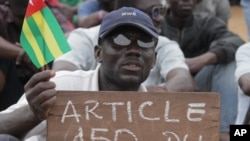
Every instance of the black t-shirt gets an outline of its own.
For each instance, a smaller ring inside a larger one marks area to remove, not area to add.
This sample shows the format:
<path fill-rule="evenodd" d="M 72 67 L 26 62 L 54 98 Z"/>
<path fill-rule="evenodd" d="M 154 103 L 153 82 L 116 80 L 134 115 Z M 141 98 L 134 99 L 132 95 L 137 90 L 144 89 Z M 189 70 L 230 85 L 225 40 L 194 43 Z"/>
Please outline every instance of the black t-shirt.
<path fill-rule="evenodd" d="M 6 59 L 0 59 L 0 70 L 5 76 L 5 85 L 3 91 L 0 92 L 0 111 L 5 109 L 11 105 L 17 102 L 18 100 L 24 92 L 24 88 L 22 84 L 18 78 L 16 71 L 16 66 L 14 60 Z"/>

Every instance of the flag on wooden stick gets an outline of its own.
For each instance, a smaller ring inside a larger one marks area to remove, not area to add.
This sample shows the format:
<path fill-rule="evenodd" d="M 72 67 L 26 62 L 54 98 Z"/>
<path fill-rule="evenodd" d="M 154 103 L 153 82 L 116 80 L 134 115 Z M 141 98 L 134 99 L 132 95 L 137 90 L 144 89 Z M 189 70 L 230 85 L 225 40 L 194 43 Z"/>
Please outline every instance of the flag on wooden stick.
<path fill-rule="evenodd" d="M 70 49 L 69 44 L 68 44 L 65 36 L 61 28 L 53 14 L 49 8 L 45 3 L 44 0 L 30 0 L 27 8 L 26 13 L 24 20 L 21 34 L 20 39 L 21 44 L 23 48 L 26 52 L 35 66 L 39 68 L 54 60 L 56 58 L 71 50 Z"/>

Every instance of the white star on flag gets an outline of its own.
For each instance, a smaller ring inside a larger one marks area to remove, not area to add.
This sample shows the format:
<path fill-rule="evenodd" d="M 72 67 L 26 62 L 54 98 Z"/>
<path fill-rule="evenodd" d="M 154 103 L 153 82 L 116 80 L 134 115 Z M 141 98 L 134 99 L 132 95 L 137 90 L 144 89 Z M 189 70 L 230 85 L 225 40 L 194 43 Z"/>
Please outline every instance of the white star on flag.
<path fill-rule="evenodd" d="M 29 0 L 29 2 L 33 7 L 34 5 L 32 0 Z"/>

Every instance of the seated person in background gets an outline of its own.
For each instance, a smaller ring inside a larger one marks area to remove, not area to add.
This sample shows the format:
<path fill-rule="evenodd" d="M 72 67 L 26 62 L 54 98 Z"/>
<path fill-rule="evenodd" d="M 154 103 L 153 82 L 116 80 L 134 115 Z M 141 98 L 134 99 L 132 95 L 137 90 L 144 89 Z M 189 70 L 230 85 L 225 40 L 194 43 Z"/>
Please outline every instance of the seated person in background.
<path fill-rule="evenodd" d="M 176 42 L 171 41 L 165 37 L 159 35 L 158 43 L 156 49 L 157 55 L 156 60 L 156 64 L 151 71 L 148 79 L 143 83 L 149 87 L 149 85 L 159 85 L 163 80 L 167 81 L 163 84 L 164 91 L 194 91 L 194 86 L 192 82 L 192 78 L 184 61 L 184 57 L 182 52 Z M 69 34 L 68 41 L 72 50 L 68 53 L 60 57 L 54 61 L 53 68 L 55 70 L 76 70 L 80 69 L 85 70 L 90 70 L 95 69 L 98 63 L 95 59 L 93 55 L 94 51 L 94 47 L 97 43 L 98 39 L 98 33 L 100 26 L 96 26 L 88 29 L 80 28 L 73 31 Z M 116 8 L 125 6 L 129 6 L 134 7 L 146 12 L 153 20 L 155 26 L 158 32 L 162 31 L 161 30 L 161 25 L 165 12 L 164 10 L 166 2 L 165 0 L 125 0 L 116 0 Z M 151 14 L 154 13 L 154 15 Z"/>
<path fill-rule="evenodd" d="M 78 21 L 77 17 L 77 13 L 78 7 L 81 2 L 86 1 L 84 0 L 59 0 L 59 2 L 61 6 L 61 8 L 65 15 L 68 19 L 69 20 L 76 26 L 77 26 L 77 21 Z"/>
<path fill-rule="evenodd" d="M 59 24 L 64 32 L 67 33 L 74 29 L 75 27 L 72 22 L 72 21 L 68 19 L 67 15 L 65 14 L 63 10 L 64 10 L 62 6 L 58 1 L 59 0 L 45 0 L 47 5 L 48 5 L 51 10 L 58 21 Z"/>
<path fill-rule="evenodd" d="M 25 86 L 25 94 L 16 105 L 0 113 L 0 124 L 3 128 L 0 128 L 0 133 L 5 133 L 21 137 L 20 130 L 25 126 L 27 132 L 27 126 L 30 128 L 37 126 L 26 135 L 30 135 L 30 140 L 37 140 L 42 141 L 46 139 L 46 119 L 48 115 L 48 111 L 54 103 L 56 99 L 56 90 L 88 91 L 147 91 L 146 87 L 140 84 L 148 77 L 149 73 L 155 62 L 155 49 L 158 38 L 158 34 L 150 18 L 144 13 L 136 9 L 128 7 L 124 7 L 108 14 L 102 23 L 98 37 L 98 44 L 95 48 L 95 58 L 100 64 L 95 70 L 89 71 L 78 70 L 73 72 L 65 71 L 56 72 L 52 71 L 45 71 L 35 74 Z M 133 13 L 132 15 L 121 15 L 126 12 Z M 23 110 L 23 109 L 25 109 L 25 115 Z"/>
<path fill-rule="evenodd" d="M 245 42 L 238 36 L 228 30 L 226 24 L 218 18 L 209 15 L 199 14 L 193 14 L 193 10 L 196 4 L 197 0 L 188 0 L 190 1 L 182 0 L 168 0 L 169 8 L 166 15 L 162 30 L 162 34 L 170 39 L 175 41 L 179 43 L 180 47 L 183 52 L 190 71 L 194 77 L 199 86 L 202 91 L 206 91 L 219 92 L 221 95 L 221 128 L 222 138 L 226 135 L 228 139 L 229 125 L 234 123 L 236 118 L 237 110 L 237 86 L 233 75 L 235 71 L 235 53 L 238 47 Z"/>
<path fill-rule="evenodd" d="M 17 102 L 21 95 L 24 91 L 24 85 L 33 74 L 38 71 L 32 64 L 22 48 L 19 44 L 19 40 L 22 27 L 23 20 L 25 15 L 26 9 L 29 0 L 9 0 L 7 5 L 0 5 L 0 63 L 0 110 L 2 110 L 13 104 Z"/>
<path fill-rule="evenodd" d="M 0 110 L 2 110 L 13 104 L 17 102 L 21 95 L 24 91 L 23 88 L 26 83 L 34 73 L 40 71 L 34 67 L 29 58 L 19 44 L 21 30 L 24 17 L 26 12 L 26 8 L 29 0 L 9 0 L 7 5 L 0 5 L 0 64 Z M 64 32 L 68 32 L 72 30 L 66 23 L 66 19 L 56 8 L 51 8 L 56 17 Z"/>
<path fill-rule="evenodd" d="M 197 14 L 203 13 L 206 14 L 210 14 L 221 19 L 222 20 L 227 24 L 229 19 L 231 16 L 231 9 L 230 4 L 228 0 L 197 0 L 198 2 L 194 10 L 194 13 Z"/>
<path fill-rule="evenodd" d="M 51 7 L 59 9 L 59 12 L 64 15 L 67 20 L 68 24 L 73 24 L 70 26 L 74 25 L 72 26 L 77 26 L 77 14 L 78 4 L 84 0 L 46 0 L 47 4 Z"/>
<path fill-rule="evenodd" d="M 197 0 L 197 3 L 194 10 L 193 11 L 194 14 L 208 14 L 217 17 L 222 20 L 227 24 L 229 19 L 231 16 L 231 9 L 230 4 L 228 0 Z M 169 6 L 167 3 L 167 7 Z"/>
<path fill-rule="evenodd" d="M 240 47 L 239 48 L 236 53 L 236 65 L 237 65 L 235 73 L 236 80 L 240 88 L 239 87 L 238 94 L 238 111 L 237 118 L 235 123 L 238 124 L 243 124 L 245 118 L 249 107 L 250 105 L 250 52 L 249 54 L 250 47 L 250 43 L 246 43 Z"/>
<path fill-rule="evenodd" d="M 78 13 L 78 26 L 81 27 L 87 28 L 98 25 L 102 22 L 102 20 L 108 12 L 114 10 L 114 5 L 116 0 L 90 0 L 83 2 L 80 4 L 79 5 L 77 13 Z"/>

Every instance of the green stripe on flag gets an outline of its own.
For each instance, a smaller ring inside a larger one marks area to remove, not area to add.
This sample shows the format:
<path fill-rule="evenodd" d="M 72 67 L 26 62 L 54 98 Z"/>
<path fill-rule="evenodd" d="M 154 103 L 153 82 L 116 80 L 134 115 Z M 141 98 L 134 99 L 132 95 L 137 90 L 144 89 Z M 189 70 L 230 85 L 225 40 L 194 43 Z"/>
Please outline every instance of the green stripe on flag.
<path fill-rule="evenodd" d="M 52 29 L 57 27 L 50 28 L 49 25 L 54 21 L 49 21 L 51 20 L 47 19 L 46 15 L 42 15 L 41 11 L 36 13 L 32 15 L 34 16 L 32 16 L 34 20 L 37 24 L 40 24 L 41 22 L 41 25 L 39 29 L 41 34 L 44 38 L 45 43 L 47 44 L 48 48 L 53 56 L 55 58 L 63 54 L 62 51 L 61 51 L 57 41 L 55 38 L 56 35 L 61 33 L 59 33 L 53 32 Z M 64 36 L 63 33 L 62 36 Z M 43 14 L 45 14 L 44 12 Z"/>
<path fill-rule="evenodd" d="M 23 27 L 23 29 L 26 29 L 22 31 L 21 34 L 20 40 L 22 45 L 24 49 L 27 53 L 31 59 L 32 61 L 35 65 L 35 66 L 39 68 L 39 67 L 43 66 L 46 62 L 43 57 L 43 54 L 40 49 L 39 45 L 36 40 L 36 39 L 31 30 L 26 20 L 24 20 Z"/>
<path fill-rule="evenodd" d="M 48 11 L 51 10 L 47 7 L 46 7 L 41 10 L 41 11 L 44 17 L 46 17 L 45 20 L 46 20 L 48 24 L 49 23 L 48 25 L 51 30 L 51 31 L 54 35 L 54 37 L 58 44 L 58 49 L 60 49 L 62 53 L 66 53 L 66 52 L 70 51 L 70 48 L 66 39 L 65 37 L 65 40 L 62 40 L 62 36 L 64 36 L 64 34 L 61 28 L 53 14 L 50 12 Z"/>
<path fill-rule="evenodd" d="M 59 55 L 55 55 L 55 52 L 59 52 L 56 50 L 58 47 L 58 45 L 54 38 L 54 36 L 51 31 L 48 27 L 47 21 L 45 20 L 41 14 L 40 10 L 39 12 L 35 13 L 32 17 L 28 18 L 28 21 L 30 21 L 32 25 L 29 25 L 33 27 L 34 26 L 35 26 L 34 29 L 35 30 L 34 33 L 38 34 L 35 36 L 39 36 L 43 37 L 43 42 L 41 42 L 40 46 L 42 46 L 45 54 L 44 55 L 47 61 L 50 61 L 57 57 Z M 60 56 L 62 54 L 60 50 L 59 51 Z"/>
<path fill-rule="evenodd" d="M 30 57 L 30 58 L 34 58 L 32 59 L 31 60 L 36 67 L 38 68 L 42 66 L 42 62 L 44 62 L 40 60 L 38 60 L 38 58 L 35 53 L 32 47 L 29 42 L 25 36 L 23 32 L 21 34 L 22 42 L 23 40 L 22 45 L 26 48 L 25 50 Z M 44 61 L 45 62 L 45 59 Z"/>
<path fill-rule="evenodd" d="M 60 26 L 52 13 L 48 7 L 46 7 L 36 12 L 24 20 L 24 22 L 21 36 L 20 40 L 23 47 L 27 53 L 30 57 L 33 63 L 38 67 L 40 67 L 52 61 L 56 58 L 71 50 L 71 49 Z"/>
<path fill-rule="evenodd" d="M 33 35 L 36 39 L 36 41 L 39 46 L 40 52 L 42 52 L 43 55 L 45 59 L 45 63 L 47 63 L 53 60 L 56 57 L 54 57 L 49 49 L 48 43 L 43 39 L 45 38 L 43 34 L 42 36 L 41 30 L 43 29 L 44 20 L 42 19 L 39 20 L 41 21 L 35 21 L 34 17 L 32 16 L 31 16 L 27 19 L 27 23 L 32 30 Z M 37 13 L 39 13 L 38 11 Z M 47 36 L 46 34 L 45 36 Z M 27 37 L 29 37 L 28 35 Z M 32 46 L 32 43 L 31 44 Z"/>

